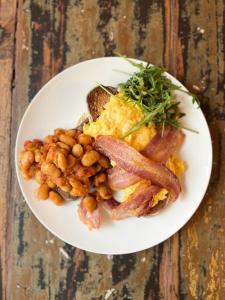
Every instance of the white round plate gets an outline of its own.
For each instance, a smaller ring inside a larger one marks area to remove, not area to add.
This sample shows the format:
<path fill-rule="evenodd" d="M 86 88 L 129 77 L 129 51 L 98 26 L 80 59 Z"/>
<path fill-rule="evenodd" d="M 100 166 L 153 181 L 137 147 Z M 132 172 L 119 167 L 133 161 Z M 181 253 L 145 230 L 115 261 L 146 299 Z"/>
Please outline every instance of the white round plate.
<path fill-rule="evenodd" d="M 37 138 L 42 139 L 56 128 L 73 128 L 83 113 L 87 112 L 86 95 L 98 82 L 104 85 L 117 86 L 118 83 L 126 81 L 128 76 L 115 70 L 120 70 L 131 73 L 138 70 L 121 58 L 115 57 L 104 57 L 83 62 L 66 69 L 48 82 L 37 94 L 25 112 L 18 131 L 15 153 L 16 169 L 20 187 L 28 205 L 40 222 L 50 231 L 60 239 L 76 247 L 96 253 L 109 254 L 123 254 L 135 252 L 154 246 L 167 239 L 179 230 L 191 217 L 197 209 L 206 191 L 210 177 L 212 162 L 212 148 L 209 130 L 201 109 L 197 109 L 192 103 L 190 96 L 179 91 L 177 95 L 182 103 L 182 109 L 186 114 L 182 121 L 185 126 L 198 130 L 199 134 L 185 131 L 186 137 L 185 142 L 180 152 L 181 158 L 185 160 L 188 167 L 182 182 L 182 193 L 177 201 L 155 216 L 137 218 L 133 217 L 118 221 L 108 221 L 98 230 L 89 231 L 87 227 L 80 221 L 77 212 L 77 205 L 79 201 L 70 202 L 63 206 L 57 207 L 50 201 L 38 201 L 35 197 L 36 184 L 33 180 L 24 181 L 18 169 L 18 160 L 19 154 L 25 140 Z M 167 74 L 174 84 L 183 85 L 174 78 Z"/>

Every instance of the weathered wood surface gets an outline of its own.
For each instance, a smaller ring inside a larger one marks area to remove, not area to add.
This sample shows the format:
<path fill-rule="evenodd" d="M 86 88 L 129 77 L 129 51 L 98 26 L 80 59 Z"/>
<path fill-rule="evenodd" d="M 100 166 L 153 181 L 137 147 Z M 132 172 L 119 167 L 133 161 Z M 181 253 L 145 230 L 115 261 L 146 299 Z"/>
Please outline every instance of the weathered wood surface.
<path fill-rule="evenodd" d="M 125 0 L 65 0 L 45 1 L 0 0 L 0 88 L 1 92 L 0 105 L 0 213 L 0 299 L 59 299 L 96 300 L 104 299 L 108 289 L 114 289 L 109 299 L 172 299 L 225 299 L 225 241 L 224 237 L 225 221 L 225 112 L 224 92 L 225 86 L 224 72 L 225 50 L 225 3 L 221 0 L 214 1 L 198 0 L 163 1 Z M 213 173 L 207 193 L 198 211 L 183 229 L 165 242 L 151 249 L 134 254 L 110 257 L 90 253 L 71 247 L 51 235 L 34 217 L 23 200 L 16 180 L 14 162 L 14 149 L 16 132 L 22 116 L 29 102 L 42 85 L 62 69 L 85 59 L 113 54 L 119 52 L 132 57 L 138 57 L 163 66 L 178 78 L 192 90 L 197 90 L 202 99 L 202 107 L 209 123 L 212 133 L 214 152 Z M 67 253 L 68 257 L 62 254 L 62 249 Z"/>

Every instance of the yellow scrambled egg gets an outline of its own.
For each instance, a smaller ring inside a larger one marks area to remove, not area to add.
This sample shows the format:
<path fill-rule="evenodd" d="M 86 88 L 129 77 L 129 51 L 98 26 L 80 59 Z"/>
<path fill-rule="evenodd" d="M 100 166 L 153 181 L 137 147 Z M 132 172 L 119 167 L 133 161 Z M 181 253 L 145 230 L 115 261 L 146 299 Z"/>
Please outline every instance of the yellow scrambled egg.
<path fill-rule="evenodd" d="M 114 95 L 116 96 L 111 96 L 110 100 L 104 107 L 104 109 L 100 116 L 95 122 L 91 121 L 83 126 L 84 133 L 89 135 L 95 138 L 99 135 L 111 135 L 115 137 L 120 138 L 125 134 L 138 122 L 143 118 L 143 111 L 137 105 L 130 101 L 125 100 L 121 94 Z M 144 125 L 139 129 L 131 134 L 124 139 L 129 145 L 133 147 L 138 151 L 143 150 L 154 136 L 156 133 L 156 129 L 154 124 L 146 126 Z M 183 161 L 177 158 L 173 155 L 167 161 L 166 165 L 174 174 L 178 175 L 182 174 L 185 170 L 185 165 Z M 165 199 L 168 193 L 167 189 L 162 189 L 153 197 L 153 207 L 157 205 L 159 201 L 161 201 Z M 122 201 L 126 201 L 140 183 L 139 182 L 125 189 L 124 190 L 124 196 Z"/>
<path fill-rule="evenodd" d="M 84 133 L 89 135 L 95 138 L 96 136 L 101 135 L 111 135 L 115 137 L 120 138 L 125 134 L 138 122 L 142 119 L 144 115 L 142 109 L 134 103 L 130 101 L 125 100 L 121 94 L 114 95 L 116 96 L 111 96 L 110 100 L 104 107 L 104 109 L 99 118 L 94 122 L 90 122 L 83 127 Z M 155 125 L 150 125 L 146 126 L 144 125 L 139 129 L 131 134 L 124 139 L 128 144 L 134 148 L 139 151 L 143 150 L 147 145 L 151 139 L 156 133 Z"/>
<path fill-rule="evenodd" d="M 183 160 L 179 159 L 174 155 L 170 155 L 172 156 L 167 160 L 166 165 L 167 168 L 171 170 L 174 174 L 178 176 L 185 172 L 186 168 L 185 162 Z"/>

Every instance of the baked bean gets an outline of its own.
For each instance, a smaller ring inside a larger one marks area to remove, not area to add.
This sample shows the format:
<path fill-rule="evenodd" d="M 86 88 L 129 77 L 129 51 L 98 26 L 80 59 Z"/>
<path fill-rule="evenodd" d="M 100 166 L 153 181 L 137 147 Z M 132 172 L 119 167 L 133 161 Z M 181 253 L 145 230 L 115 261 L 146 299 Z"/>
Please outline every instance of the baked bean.
<path fill-rule="evenodd" d="M 56 178 L 55 181 L 56 185 L 61 189 L 66 192 L 69 192 L 71 189 L 72 188 L 67 179 L 63 177 L 59 177 L 61 178 Z"/>
<path fill-rule="evenodd" d="M 58 137 L 54 135 L 49 135 L 45 137 L 44 142 L 48 144 L 56 143 L 58 141 Z"/>
<path fill-rule="evenodd" d="M 62 142 L 57 142 L 57 144 L 59 147 L 68 151 L 70 151 L 70 146 Z"/>
<path fill-rule="evenodd" d="M 49 198 L 55 203 L 53 204 L 60 205 L 64 204 L 65 201 L 62 196 L 58 194 L 58 193 L 54 191 L 50 191 L 49 196 Z"/>
<path fill-rule="evenodd" d="M 53 162 L 54 161 L 56 152 L 55 147 L 51 147 L 47 153 L 47 155 L 45 159 L 47 162 Z"/>
<path fill-rule="evenodd" d="M 73 168 L 68 169 L 68 167 L 64 173 L 63 171 L 63 176 L 67 179 L 70 177 L 68 176 L 73 176 L 75 174 Z"/>
<path fill-rule="evenodd" d="M 59 169 L 61 169 L 62 173 L 63 172 L 65 171 L 67 166 L 67 162 L 66 158 L 63 153 L 59 153 L 61 152 L 57 153 L 56 164 Z"/>
<path fill-rule="evenodd" d="M 110 162 L 108 158 L 104 156 L 101 156 L 99 160 L 98 161 L 99 164 L 104 168 L 108 169 L 110 166 Z"/>
<path fill-rule="evenodd" d="M 66 158 L 69 152 L 70 154 L 70 150 L 65 149 L 61 148 L 60 147 L 59 151 L 64 154 L 64 155 Z"/>
<path fill-rule="evenodd" d="M 65 192 L 67 192 L 67 193 L 71 191 L 72 187 L 70 184 L 68 184 L 66 185 L 60 186 L 60 189 Z"/>
<path fill-rule="evenodd" d="M 34 178 L 37 168 L 37 165 L 33 164 L 32 166 L 31 164 L 31 168 L 30 166 L 29 171 L 31 178 Z"/>
<path fill-rule="evenodd" d="M 80 134 L 78 137 L 78 143 L 83 145 L 87 145 L 92 143 L 92 139 L 91 136 L 86 135 L 84 134 Z"/>
<path fill-rule="evenodd" d="M 88 177 L 85 177 L 81 178 L 82 183 L 86 186 L 89 187 L 90 187 L 90 181 Z"/>
<path fill-rule="evenodd" d="M 97 187 L 101 184 L 105 182 L 107 178 L 105 173 L 101 173 L 101 174 L 96 175 L 94 179 L 94 185 Z"/>
<path fill-rule="evenodd" d="M 71 183 L 72 189 L 70 192 L 71 195 L 75 197 L 79 196 L 83 196 L 83 195 L 87 194 L 89 187 L 86 186 L 88 185 L 83 184 L 77 179 L 73 177 L 70 177 L 69 180 L 70 185 Z"/>
<path fill-rule="evenodd" d="M 85 152 L 89 152 L 89 151 L 93 150 L 93 147 L 90 145 L 84 145 Z"/>
<path fill-rule="evenodd" d="M 60 135 L 65 133 L 65 130 L 60 128 L 58 128 L 54 130 L 54 134 L 56 135 Z"/>
<path fill-rule="evenodd" d="M 65 134 L 74 138 L 76 135 L 76 130 L 74 129 L 69 129 L 71 130 L 66 130 Z"/>
<path fill-rule="evenodd" d="M 76 143 L 75 139 L 65 134 L 60 134 L 59 139 L 59 140 L 67 145 L 71 146 L 72 148 L 75 143 Z"/>
<path fill-rule="evenodd" d="M 110 188 L 102 184 L 96 188 L 97 190 L 97 192 L 102 199 L 107 200 L 111 198 L 112 196 L 112 192 Z"/>
<path fill-rule="evenodd" d="M 29 141 L 25 141 L 24 146 L 25 150 L 35 151 L 33 150 L 40 148 L 43 144 L 43 142 L 39 140 L 35 139 L 33 141 L 27 140 Z"/>
<path fill-rule="evenodd" d="M 44 145 L 41 150 L 42 157 L 41 161 L 45 161 L 49 150 L 51 148 L 50 145 L 52 144 L 44 144 Z"/>
<path fill-rule="evenodd" d="M 60 187 L 64 185 L 66 185 L 67 181 L 67 179 L 63 177 L 58 177 L 60 178 L 55 178 L 54 181 L 57 186 Z"/>
<path fill-rule="evenodd" d="M 70 194 L 72 197 L 79 197 L 84 196 L 86 195 L 88 191 L 86 187 L 85 186 L 81 186 L 83 187 L 79 189 L 72 187 L 72 191 L 71 189 Z"/>
<path fill-rule="evenodd" d="M 37 148 L 34 152 L 35 158 L 35 162 L 40 162 L 41 160 L 42 155 L 40 150 L 38 149 Z"/>
<path fill-rule="evenodd" d="M 75 144 L 72 149 L 72 152 L 75 157 L 81 157 L 83 154 L 83 147 L 79 144 Z"/>
<path fill-rule="evenodd" d="M 34 176 L 37 183 L 41 184 L 44 183 L 44 179 L 40 170 L 38 168 L 35 173 L 35 176 Z"/>
<path fill-rule="evenodd" d="M 34 153 L 32 151 L 28 150 L 29 151 L 25 151 L 21 152 L 20 159 L 20 161 L 22 168 L 28 169 L 32 164 L 34 162 L 35 156 L 34 158 Z"/>
<path fill-rule="evenodd" d="M 95 168 L 97 174 L 102 168 L 97 162 L 97 166 L 96 164 Z"/>
<path fill-rule="evenodd" d="M 77 178 L 76 178 L 72 176 L 70 177 L 69 178 L 69 183 L 73 186 L 71 187 L 77 188 L 81 188 L 82 186 L 81 180 L 80 182 Z"/>
<path fill-rule="evenodd" d="M 85 167 L 81 166 L 77 171 L 76 169 L 76 173 L 77 177 L 81 178 L 85 177 L 86 178 L 90 177 L 96 174 L 96 170 L 95 168 L 91 166 L 92 167 Z"/>
<path fill-rule="evenodd" d="M 54 187 L 55 189 L 56 185 L 51 179 L 47 179 L 46 182 L 49 187 L 53 189 Z"/>
<path fill-rule="evenodd" d="M 77 173 L 80 168 L 84 168 L 81 163 L 80 160 L 77 160 L 77 161 L 73 168 L 75 174 L 76 173 Z"/>
<path fill-rule="evenodd" d="M 94 150 L 92 150 L 88 152 L 84 154 L 84 155 L 81 160 L 81 162 L 84 166 L 88 167 L 91 166 L 99 160 L 100 156 L 100 154 Z"/>
<path fill-rule="evenodd" d="M 29 169 L 26 169 L 21 166 L 20 165 L 20 169 L 23 179 L 27 180 L 31 179 L 29 173 Z"/>
<path fill-rule="evenodd" d="M 40 185 L 37 191 L 37 197 L 40 199 L 47 199 L 48 197 L 56 204 L 61 206 L 65 201 L 58 192 L 51 190 L 57 188 L 63 192 L 70 193 L 72 197 L 87 196 L 83 199 L 87 210 L 91 213 L 97 206 L 97 199 L 107 199 L 111 198 L 112 192 L 104 183 L 108 180 L 105 173 L 98 174 L 94 179 L 94 183 L 97 192 L 96 195 L 88 195 L 90 188 L 90 184 L 94 175 L 102 169 L 110 166 L 109 160 L 94 150 L 92 145 L 93 139 L 91 136 L 83 134 L 79 130 L 73 129 L 66 130 L 59 128 L 54 130 L 54 134 L 46 136 L 44 143 L 38 140 L 26 141 L 24 145 L 25 150 L 21 151 L 20 162 L 20 168 L 25 179 L 30 179 L 34 177 L 36 181 Z"/>
<path fill-rule="evenodd" d="M 58 164 L 58 157 L 60 157 L 59 160 L 60 161 L 59 164 L 61 161 L 61 157 L 62 155 L 66 158 L 68 151 L 64 149 L 61 149 L 57 147 L 50 149 L 49 152 L 48 152 L 45 160 L 46 160 L 46 162 L 54 163 L 57 167 L 59 167 Z M 44 160 L 42 160 L 43 161 L 44 163 Z"/>
<path fill-rule="evenodd" d="M 49 185 L 48 187 L 47 183 L 44 183 L 40 185 L 37 191 L 37 195 L 36 193 L 38 199 L 45 200 L 49 197 Z"/>
<path fill-rule="evenodd" d="M 67 160 L 67 168 L 71 168 L 75 165 L 76 161 L 76 158 L 71 154 L 69 154 Z"/>
<path fill-rule="evenodd" d="M 30 168 L 20 168 L 24 179 L 27 180 L 32 179 L 35 175 L 36 167 L 33 165 L 31 165 Z"/>
<path fill-rule="evenodd" d="M 90 195 L 87 195 L 82 201 L 84 207 L 88 212 L 92 212 L 96 209 L 97 205 L 97 202 L 94 196 Z"/>
<path fill-rule="evenodd" d="M 43 162 L 41 166 L 41 171 L 45 174 L 53 178 L 57 178 L 61 175 L 61 171 L 52 163 Z"/>

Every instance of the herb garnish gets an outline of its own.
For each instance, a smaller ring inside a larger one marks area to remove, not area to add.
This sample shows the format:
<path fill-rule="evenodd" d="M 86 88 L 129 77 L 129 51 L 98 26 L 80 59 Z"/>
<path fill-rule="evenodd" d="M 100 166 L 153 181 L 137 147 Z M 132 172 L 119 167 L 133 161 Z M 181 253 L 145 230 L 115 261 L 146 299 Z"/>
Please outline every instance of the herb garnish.
<path fill-rule="evenodd" d="M 133 100 L 136 104 L 142 108 L 144 112 L 144 116 L 142 120 L 135 124 L 133 128 L 126 133 L 122 138 L 123 138 L 139 129 L 142 125 L 152 123 L 159 125 L 164 129 L 165 126 L 169 125 L 175 128 L 182 128 L 197 133 L 197 131 L 183 126 L 178 120 L 186 114 L 179 110 L 179 106 L 180 102 L 175 99 L 174 92 L 177 90 L 186 93 L 192 97 L 192 102 L 200 104 L 197 96 L 189 92 L 185 91 L 179 86 L 172 83 L 164 74 L 164 70 L 160 67 L 147 64 L 146 66 L 140 63 L 136 63 L 129 59 L 124 57 L 128 62 L 139 69 L 139 72 L 134 73 L 127 81 L 128 82 L 119 84 L 119 91 L 127 97 L 128 101 Z"/>

